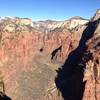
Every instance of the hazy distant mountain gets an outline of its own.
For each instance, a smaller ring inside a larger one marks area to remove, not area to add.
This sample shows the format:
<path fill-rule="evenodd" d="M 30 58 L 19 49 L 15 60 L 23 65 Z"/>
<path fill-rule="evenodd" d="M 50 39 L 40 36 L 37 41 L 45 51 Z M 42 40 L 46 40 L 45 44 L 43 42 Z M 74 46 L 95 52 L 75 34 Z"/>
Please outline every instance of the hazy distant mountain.
<path fill-rule="evenodd" d="M 40 21 L 34 22 L 30 19 L 29 18 L 25 18 L 11 17 L 3 17 L 5 18 L 0 18 L 0 23 L 7 23 L 4 25 L 7 25 L 7 29 L 9 26 L 10 30 L 12 25 L 13 27 L 11 28 L 16 28 L 16 25 L 20 27 L 20 26 L 25 27 L 26 24 L 26 27 L 30 26 L 30 27 L 42 32 L 47 32 L 51 30 L 53 30 L 57 28 L 59 28 L 72 29 L 78 26 L 80 26 L 85 24 L 89 21 L 80 17 L 74 17 L 68 20 L 64 21 L 58 21 L 50 20 Z M 9 24 L 10 22 L 10 26 Z M 8 30 L 9 32 L 9 29 Z"/>

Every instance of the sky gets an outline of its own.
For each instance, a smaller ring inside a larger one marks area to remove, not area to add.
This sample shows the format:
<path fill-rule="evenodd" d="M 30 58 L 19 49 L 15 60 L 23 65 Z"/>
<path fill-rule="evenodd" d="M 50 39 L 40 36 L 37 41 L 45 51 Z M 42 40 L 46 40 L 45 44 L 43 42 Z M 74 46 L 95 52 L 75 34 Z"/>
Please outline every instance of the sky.
<path fill-rule="evenodd" d="M 91 18 L 94 14 L 99 7 L 100 9 L 100 0 L 0 0 L 0 16 L 5 17 L 3 16 L 8 16 L 26 18 L 30 18 L 34 20 L 45 20 L 49 19 L 56 20 L 65 20 L 70 18 L 74 16 L 80 16 L 87 19 Z"/>

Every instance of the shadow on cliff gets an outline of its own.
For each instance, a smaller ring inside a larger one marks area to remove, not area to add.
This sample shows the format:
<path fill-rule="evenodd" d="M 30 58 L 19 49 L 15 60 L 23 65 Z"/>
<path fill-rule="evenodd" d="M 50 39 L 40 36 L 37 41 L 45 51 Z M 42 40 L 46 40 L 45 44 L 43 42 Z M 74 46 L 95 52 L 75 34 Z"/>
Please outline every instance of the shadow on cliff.
<path fill-rule="evenodd" d="M 86 47 L 86 42 L 91 38 L 92 38 L 93 35 L 99 23 L 98 22 L 100 21 L 100 17 L 99 19 L 93 22 L 89 22 L 86 28 L 83 32 L 81 39 L 77 48 L 69 54 L 67 59 L 62 67 L 57 70 L 57 77 L 55 78 L 55 82 L 58 89 L 62 94 L 62 95 L 64 99 L 65 100 L 82 100 L 83 95 L 86 82 L 87 81 L 83 81 L 84 74 L 84 70 L 86 66 L 86 62 L 88 62 L 90 58 L 91 60 L 92 54 L 90 52 L 86 52 L 87 46 Z M 84 56 L 85 60 L 83 62 L 83 58 Z"/>
<path fill-rule="evenodd" d="M 4 95 L 1 91 L 0 94 L 0 100 L 13 100 L 5 94 Z"/>

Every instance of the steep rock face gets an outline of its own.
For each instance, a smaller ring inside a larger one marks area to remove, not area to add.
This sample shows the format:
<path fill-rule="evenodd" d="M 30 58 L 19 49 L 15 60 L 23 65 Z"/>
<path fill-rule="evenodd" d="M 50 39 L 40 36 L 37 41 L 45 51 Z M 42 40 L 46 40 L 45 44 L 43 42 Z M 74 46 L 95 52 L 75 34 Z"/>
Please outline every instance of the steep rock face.
<path fill-rule="evenodd" d="M 48 54 L 50 54 L 57 48 L 62 47 L 61 50 L 61 59 L 64 59 L 66 57 L 67 51 L 69 45 L 73 45 L 70 43 L 74 42 L 79 41 L 81 36 L 82 31 L 83 31 L 86 26 L 85 24 L 89 21 L 85 20 L 81 19 L 75 17 L 75 19 L 74 18 L 70 19 L 70 21 L 66 22 L 62 22 L 62 23 L 61 27 L 60 24 L 61 22 L 49 21 L 50 20 L 46 21 L 42 22 L 43 21 L 36 23 L 39 25 L 32 25 L 32 21 L 29 19 L 11 18 L 6 18 L 1 20 L 0 24 L 0 28 L 1 34 L 0 33 L 1 39 L 1 43 L 6 45 L 8 44 L 4 42 L 9 41 L 9 42 L 13 41 L 23 41 L 22 44 L 23 45 L 24 43 L 25 47 L 27 44 L 30 46 L 34 46 L 31 48 L 36 50 L 43 49 L 44 52 Z M 75 22 L 77 24 L 68 30 L 67 27 L 71 27 L 71 24 L 74 23 L 75 20 L 79 22 Z M 17 44 L 17 42 L 13 42 L 13 44 L 9 43 L 9 45 L 12 45 L 12 48 L 14 43 Z M 41 27 L 42 25 L 42 29 L 46 31 L 41 31 Z M 37 26 L 40 29 L 38 30 L 37 31 Z M 50 25 L 53 27 L 48 27 Z M 26 44 L 25 43 L 25 42 L 29 42 Z M 82 21 L 83 20 L 83 23 L 81 23 Z M 78 33 L 78 37 L 77 35 Z M 67 42 L 67 46 L 66 44 Z M 72 34 L 73 33 L 75 34 Z"/>
<path fill-rule="evenodd" d="M 98 9 L 92 19 L 94 21 L 99 19 L 100 17 L 100 9 Z"/>
<path fill-rule="evenodd" d="M 55 79 L 55 82 L 58 89 L 62 95 L 62 98 L 60 100 L 64 99 L 65 100 L 99 100 L 100 96 L 100 77 L 99 72 L 100 68 L 100 30 L 100 17 L 97 10 L 95 15 L 92 19 L 87 25 L 87 26 L 83 32 L 81 38 L 79 42 L 79 45 L 74 50 L 70 52 L 65 62 L 57 71 L 57 75 Z"/>
<path fill-rule="evenodd" d="M 85 91 L 83 96 L 83 100 L 89 100 L 87 99 L 92 100 L 99 100 L 100 98 L 100 73 L 99 75 L 100 71 L 100 13 L 98 14 L 99 11 L 97 11 L 96 16 L 95 15 L 93 21 L 97 19 L 97 23 L 98 25 L 94 33 L 92 38 L 87 42 L 87 47 L 88 45 L 87 51 L 91 53 L 92 55 L 91 54 L 92 58 L 86 63 L 86 67 L 84 75 L 84 79 L 86 82 Z"/>

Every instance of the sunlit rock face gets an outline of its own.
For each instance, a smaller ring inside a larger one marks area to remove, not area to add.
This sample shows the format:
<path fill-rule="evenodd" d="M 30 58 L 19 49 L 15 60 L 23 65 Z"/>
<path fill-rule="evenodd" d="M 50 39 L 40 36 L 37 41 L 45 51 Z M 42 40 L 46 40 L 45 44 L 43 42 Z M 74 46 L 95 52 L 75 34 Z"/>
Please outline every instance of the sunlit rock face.
<path fill-rule="evenodd" d="M 94 21 L 98 19 L 99 17 L 100 19 L 100 9 L 98 9 L 92 19 Z"/>
<path fill-rule="evenodd" d="M 100 89 L 100 73 L 99 75 L 100 71 L 100 10 L 97 10 L 96 14 L 95 15 L 91 21 L 93 22 L 97 21 L 96 24 L 97 25 L 93 35 L 91 39 L 89 39 L 87 43 L 87 48 L 88 46 L 87 51 L 88 51 L 92 54 L 92 58 L 86 63 L 86 67 L 84 75 L 84 79 L 86 82 L 85 89 L 83 97 L 83 100 L 99 100 L 100 96 L 100 91 L 99 93 Z"/>
<path fill-rule="evenodd" d="M 0 18 L 0 71 L 3 77 L 3 80 L 5 84 L 5 90 L 6 94 L 12 98 L 12 100 L 60 100 L 60 98 L 62 98 L 57 95 L 59 94 L 54 81 L 55 79 L 56 74 L 57 74 L 55 70 L 61 66 L 67 58 L 71 51 L 72 51 L 77 48 L 78 45 L 85 28 L 86 28 L 89 21 L 84 19 L 80 17 L 75 17 L 71 19 L 64 21 L 56 21 L 50 20 L 34 22 L 30 19 L 26 18 L 20 18 L 16 17 L 12 18 L 10 17 L 6 17 L 4 18 Z M 96 35 L 94 35 L 95 38 L 93 38 L 94 40 L 92 41 L 94 45 L 95 40 L 99 36 L 100 24 L 95 31 Z M 84 95 L 84 100 L 89 100 L 91 99 L 87 99 L 88 84 L 87 82 L 86 89 Z M 98 50 L 98 54 L 95 51 L 94 55 L 100 55 Z M 90 41 L 87 45 L 91 46 L 92 44 Z M 91 82 L 92 86 L 94 83 Z M 98 18 L 94 19 L 95 20 Z M 99 94 L 98 97 L 99 99 Z M 97 99 L 92 99 L 95 100 Z"/>

